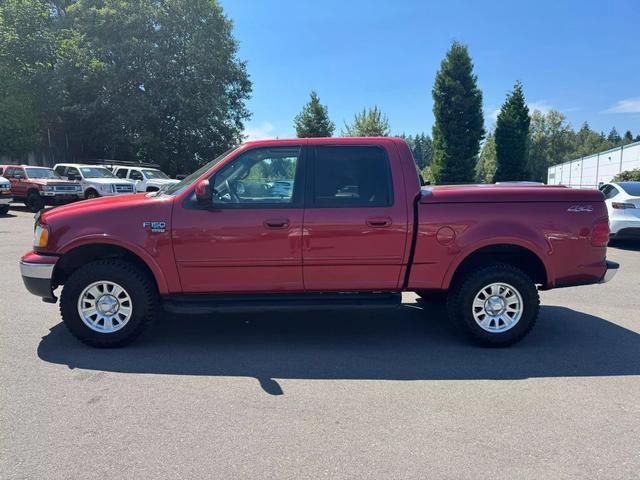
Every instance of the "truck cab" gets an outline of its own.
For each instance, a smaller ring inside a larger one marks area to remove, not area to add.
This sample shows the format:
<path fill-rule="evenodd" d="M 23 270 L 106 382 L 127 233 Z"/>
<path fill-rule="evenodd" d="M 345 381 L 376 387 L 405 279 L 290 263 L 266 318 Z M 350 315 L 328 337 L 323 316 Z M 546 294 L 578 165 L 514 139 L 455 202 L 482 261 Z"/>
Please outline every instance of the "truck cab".
<path fill-rule="evenodd" d="M 56 288 L 62 285 L 61 316 L 71 332 L 82 341 L 95 346 L 120 346 L 132 341 L 161 311 L 218 315 L 231 310 L 370 308 L 393 308 L 400 304 L 402 292 L 412 291 L 425 298 L 434 293 L 447 296 L 449 316 L 478 344 L 503 347 L 523 339 L 536 322 L 539 306 L 538 290 L 608 281 L 618 267 L 605 259 L 609 230 L 603 195 L 596 191 L 529 185 L 436 186 L 422 189 L 411 153 L 404 140 L 386 137 L 273 140 L 246 143 L 228 151 L 176 184 L 145 195 L 104 198 L 79 207 L 64 206 L 42 214 L 36 220 L 33 250 L 20 260 L 23 279 L 28 289 L 48 302 L 57 302 Z"/>

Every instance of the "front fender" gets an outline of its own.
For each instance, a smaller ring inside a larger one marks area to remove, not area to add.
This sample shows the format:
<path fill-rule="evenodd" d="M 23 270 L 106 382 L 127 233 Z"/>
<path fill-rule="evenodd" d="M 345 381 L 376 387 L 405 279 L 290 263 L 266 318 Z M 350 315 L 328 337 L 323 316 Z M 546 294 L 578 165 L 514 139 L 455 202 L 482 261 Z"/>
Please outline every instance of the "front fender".
<path fill-rule="evenodd" d="M 168 294 L 169 290 L 168 283 L 163 271 L 155 260 L 147 251 L 135 244 L 124 241 L 120 238 L 116 238 L 107 234 L 92 234 L 76 238 L 71 242 L 64 245 L 59 251 L 63 255 L 79 247 L 88 245 L 105 244 L 117 246 L 125 249 L 131 252 L 137 256 L 148 266 L 155 278 L 158 288 L 160 294 Z"/>

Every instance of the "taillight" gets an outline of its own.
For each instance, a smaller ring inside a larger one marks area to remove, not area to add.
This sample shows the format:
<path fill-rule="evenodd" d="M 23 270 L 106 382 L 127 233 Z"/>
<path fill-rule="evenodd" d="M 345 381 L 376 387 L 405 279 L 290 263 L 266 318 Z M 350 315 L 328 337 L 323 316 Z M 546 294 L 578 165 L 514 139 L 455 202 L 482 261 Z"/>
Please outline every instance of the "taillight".
<path fill-rule="evenodd" d="M 600 247 L 606 246 L 609 241 L 610 231 L 608 219 L 603 219 L 597 221 L 594 225 L 592 230 L 591 239 L 591 245 Z"/>
<path fill-rule="evenodd" d="M 634 204 L 630 203 L 624 203 L 616 202 L 612 202 L 612 207 L 615 209 L 635 209 L 636 207 Z"/>

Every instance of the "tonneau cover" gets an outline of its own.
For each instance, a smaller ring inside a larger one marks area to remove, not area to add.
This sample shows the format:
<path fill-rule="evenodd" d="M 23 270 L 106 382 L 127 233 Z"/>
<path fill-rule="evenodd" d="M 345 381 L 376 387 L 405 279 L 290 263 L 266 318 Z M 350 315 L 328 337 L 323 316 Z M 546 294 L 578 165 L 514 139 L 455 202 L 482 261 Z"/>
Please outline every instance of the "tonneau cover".
<path fill-rule="evenodd" d="M 604 195 L 596 189 L 579 189 L 562 186 L 530 185 L 522 185 L 459 185 L 422 187 L 420 203 L 479 203 L 488 202 L 495 203 L 518 202 L 604 202 Z"/>

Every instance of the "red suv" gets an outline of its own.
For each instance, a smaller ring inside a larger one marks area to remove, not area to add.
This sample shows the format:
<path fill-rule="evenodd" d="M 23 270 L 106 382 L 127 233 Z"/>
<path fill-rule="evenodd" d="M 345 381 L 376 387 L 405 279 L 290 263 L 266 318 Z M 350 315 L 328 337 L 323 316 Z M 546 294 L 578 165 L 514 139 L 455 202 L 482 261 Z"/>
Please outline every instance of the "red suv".
<path fill-rule="evenodd" d="M 77 182 L 63 179 L 50 168 L 26 166 L 4 166 L 2 175 L 10 180 L 12 193 L 15 201 L 22 202 L 33 212 L 39 211 L 46 205 L 58 205 L 71 202 L 81 198 L 81 185 Z"/>

